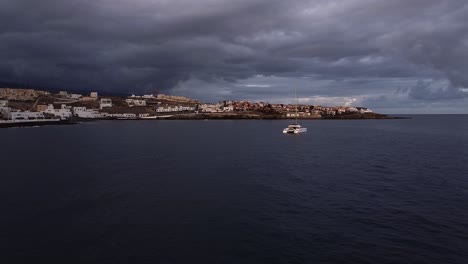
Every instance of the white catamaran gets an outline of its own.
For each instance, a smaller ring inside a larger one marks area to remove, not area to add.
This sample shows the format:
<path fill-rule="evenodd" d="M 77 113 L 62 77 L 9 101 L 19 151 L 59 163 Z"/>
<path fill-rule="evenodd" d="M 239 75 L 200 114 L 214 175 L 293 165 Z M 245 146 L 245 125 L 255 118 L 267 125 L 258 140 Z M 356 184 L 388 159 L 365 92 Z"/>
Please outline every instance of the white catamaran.
<path fill-rule="evenodd" d="M 297 89 L 295 89 L 295 97 L 296 101 L 295 114 L 295 121 L 294 123 L 289 125 L 288 127 L 283 129 L 283 133 L 286 134 L 296 134 L 303 133 L 307 132 L 307 128 L 305 128 L 300 125 L 299 125 L 297 117 L 298 117 L 298 111 L 297 107 L 298 103 L 297 94 Z"/>

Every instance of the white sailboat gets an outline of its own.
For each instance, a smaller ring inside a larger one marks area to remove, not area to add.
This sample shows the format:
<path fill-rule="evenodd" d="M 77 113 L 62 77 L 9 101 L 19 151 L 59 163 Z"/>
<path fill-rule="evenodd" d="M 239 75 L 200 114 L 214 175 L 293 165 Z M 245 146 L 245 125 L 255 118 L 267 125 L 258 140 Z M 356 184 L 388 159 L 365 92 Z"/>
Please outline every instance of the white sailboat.
<path fill-rule="evenodd" d="M 283 129 L 283 133 L 286 134 L 296 134 L 303 133 L 307 132 L 307 128 L 303 127 L 300 125 L 299 125 L 297 117 L 298 117 L 298 111 L 297 107 L 298 103 L 297 94 L 297 89 L 295 89 L 295 97 L 296 101 L 295 114 L 295 121 L 294 123 L 289 125 L 288 127 Z"/>

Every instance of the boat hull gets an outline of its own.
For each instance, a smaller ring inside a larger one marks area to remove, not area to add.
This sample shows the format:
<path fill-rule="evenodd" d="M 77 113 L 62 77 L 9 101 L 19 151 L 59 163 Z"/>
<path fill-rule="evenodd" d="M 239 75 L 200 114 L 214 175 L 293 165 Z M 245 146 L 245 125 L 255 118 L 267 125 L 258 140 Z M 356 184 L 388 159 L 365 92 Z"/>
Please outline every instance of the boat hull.
<path fill-rule="evenodd" d="M 283 131 L 284 134 L 298 134 L 307 132 L 307 128 L 285 128 Z"/>

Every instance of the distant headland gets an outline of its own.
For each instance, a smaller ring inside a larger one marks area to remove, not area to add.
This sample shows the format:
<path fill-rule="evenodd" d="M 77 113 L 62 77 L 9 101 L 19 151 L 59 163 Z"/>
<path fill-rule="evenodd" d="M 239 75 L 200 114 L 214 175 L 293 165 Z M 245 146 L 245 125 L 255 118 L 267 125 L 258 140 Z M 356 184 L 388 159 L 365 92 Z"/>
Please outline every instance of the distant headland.
<path fill-rule="evenodd" d="M 241 100 L 228 100 L 215 103 L 206 103 L 182 96 L 159 94 L 120 96 L 102 96 L 95 92 L 84 95 L 62 91 L 55 93 L 32 89 L 0 88 L 0 127 L 57 124 L 69 124 L 75 122 L 109 119 L 114 120 L 156 120 L 160 119 L 181 120 L 230 119 L 394 119 L 394 117 L 376 113 L 366 107 L 342 106 L 324 106 L 300 104 L 272 104 L 264 102 L 256 102 Z"/>

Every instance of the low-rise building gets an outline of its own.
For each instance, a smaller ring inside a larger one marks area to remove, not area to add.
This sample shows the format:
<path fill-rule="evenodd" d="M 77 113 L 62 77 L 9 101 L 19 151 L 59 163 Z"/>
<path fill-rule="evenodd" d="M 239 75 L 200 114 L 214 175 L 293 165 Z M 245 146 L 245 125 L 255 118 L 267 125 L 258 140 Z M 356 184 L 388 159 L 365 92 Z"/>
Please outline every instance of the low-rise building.
<path fill-rule="evenodd" d="M 109 114 L 109 116 L 114 118 L 121 119 L 136 119 L 137 115 L 133 113 L 119 113 L 115 114 Z"/>
<path fill-rule="evenodd" d="M 175 107 L 167 106 L 165 107 L 159 107 L 155 110 L 157 111 L 155 112 L 162 113 L 177 112 L 178 111 L 178 107 Z"/>
<path fill-rule="evenodd" d="M 8 105 L 8 100 L 0 100 L 0 107 L 7 107 Z"/>
<path fill-rule="evenodd" d="M 304 117 L 311 116 L 311 113 L 307 112 L 299 112 L 295 113 L 296 112 L 292 113 L 287 113 L 286 116 L 289 117 Z"/>
<path fill-rule="evenodd" d="M 97 99 L 92 97 L 86 96 L 81 97 L 79 100 L 82 101 L 96 101 Z"/>
<path fill-rule="evenodd" d="M 234 111 L 234 107 L 231 105 L 232 106 L 227 106 L 223 107 L 223 111 L 226 112 L 230 112 Z"/>
<path fill-rule="evenodd" d="M 100 109 L 107 108 L 111 108 L 112 106 L 112 100 L 108 98 L 102 98 L 100 101 Z"/>
<path fill-rule="evenodd" d="M 223 112 L 223 106 L 220 104 L 202 104 L 200 105 L 199 105 L 198 109 L 200 112 L 209 113 L 216 113 Z"/>
<path fill-rule="evenodd" d="M 30 120 L 45 119 L 45 117 L 43 113 L 39 112 L 23 111 L 25 112 L 17 111 L 11 111 L 8 119 L 13 120 Z"/>
<path fill-rule="evenodd" d="M 49 106 L 40 104 L 36 106 L 36 111 L 39 112 L 45 112 L 47 109 L 48 107 Z"/>
<path fill-rule="evenodd" d="M 71 94 L 68 96 L 72 99 L 79 99 L 83 96 L 80 94 Z"/>
<path fill-rule="evenodd" d="M 164 106 L 156 108 L 156 112 L 161 113 L 179 112 L 186 112 L 190 111 L 191 112 L 195 111 L 195 107 L 193 106 Z"/>
<path fill-rule="evenodd" d="M 44 114 L 40 112 L 24 111 L 15 111 L 13 110 L 9 107 L 0 107 L 0 114 L 2 115 L 3 119 L 12 120 L 30 120 L 45 119 L 45 118 Z"/>
<path fill-rule="evenodd" d="M 136 106 L 146 106 L 146 102 L 145 100 L 131 99 L 126 99 L 126 101 L 129 106 L 129 107 Z"/>
<path fill-rule="evenodd" d="M 133 94 L 129 97 L 132 98 L 136 98 L 151 99 L 156 99 L 156 97 L 152 94 L 140 96 L 138 96 L 134 94 Z"/>
<path fill-rule="evenodd" d="M 56 117 L 60 118 L 61 120 L 65 120 L 71 118 L 72 114 L 70 107 L 67 106 L 62 104 L 60 109 L 55 109 L 53 105 L 51 104 L 49 104 L 46 110 L 44 113 L 53 115 Z"/>
<path fill-rule="evenodd" d="M 96 92 L 91 92 L 89 96 L 82 96 L 78 99 L 81 101 L 94 101 L 98 100 L 98 93 Z"/>
<path fill-rule="evenodd" d="M 340 107 L 336 110 L 336 114 L 340 115 L 341 114 L 345 113 L 346 111 L 346 109 L 341 107 Z"/>
<path fill-rule="evenodd" d="M 91 119 L 101 118 L 104 116 L 96 110 L 94 109 L 88 109 L 85 107 L 73 107 L 73 115 L 80 118 Z"/>
<path fill-rule="evenodd" d="M 180 107 L 181 111 L 187 111 L 192 112 L 196 110 L 196 107 L 194 106 L 182 106 Z"/>

